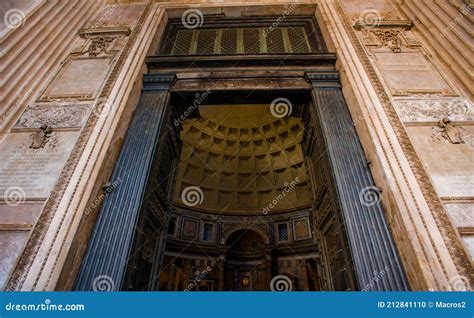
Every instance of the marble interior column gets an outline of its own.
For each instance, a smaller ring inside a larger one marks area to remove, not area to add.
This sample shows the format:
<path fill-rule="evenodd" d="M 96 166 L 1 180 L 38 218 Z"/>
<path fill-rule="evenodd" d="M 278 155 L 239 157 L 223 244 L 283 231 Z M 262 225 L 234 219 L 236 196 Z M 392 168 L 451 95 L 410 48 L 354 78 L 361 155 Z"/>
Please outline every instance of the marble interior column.
<path fill-rule="evenodd" d="M 324 72 L 306 73 L 307 78 L 312 85 L 312 102 L 310 106 L 316 115 L 320 132 L 325 145 L 332 176 L 340 211 L 348 239 L 349 248 L 359 289 L 376 290 L 405 290 L 409 289 L 406 279 L 393 239 L 387 225 L 383 208 L 380 201 L 380 194 L 374 184 L 368 165 L 340 87 L 338 73 L 334 72 Z M 369 201 L 365 200 L 369 194 Z"/>
<path fill-rule="evenodd" d="M 140 213 L 150 173 L 162 130 L 166 127 L 166 116 L 169 106 L 169 88 L 174 79 L 175 75 L 154 75 L 151 83 L 145 82 L 145 87 L 131 123 L 121 152 L 113 172 L 110 182 L 117 185 L 107 196 L 101 209 L 86 252 L 81 269 L 76 280 L 75 290 L 88 290 L 101 289 L 96 285 L 103 281 L 108 281 L 109 289 L 120 290 L 124 279 Z"/>

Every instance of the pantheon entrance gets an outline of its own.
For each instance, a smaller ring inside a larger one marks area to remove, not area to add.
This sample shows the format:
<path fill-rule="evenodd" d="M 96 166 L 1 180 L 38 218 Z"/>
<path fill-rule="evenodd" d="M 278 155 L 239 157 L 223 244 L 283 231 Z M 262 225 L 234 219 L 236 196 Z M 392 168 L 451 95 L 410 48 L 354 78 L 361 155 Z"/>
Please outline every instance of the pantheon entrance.
<path fill-rule="evenodd" d="M 370 288 L 376 290 L 407 290 L 408 286 L 377 192 L 342 93 L 334 54 L 328 53 L 314 17 L 288 18 L 276 27 L 269 28 L 276 17 L 254 19 L 208 18 L 201 28 L 188 30 L 178 21 L 170 20 L 165 38 L 157 52 L 146 60 L 148 73 L 144 78 L 142 95 L 136 109 L 112 177 L 119 185 L 108 194 L 99 213 L 76 283 L 76 290 L 91 290 L 96 277 L 108 275 L 118 290 L 210 291 L 215 290 L 251 291 L 268 290 L 354 290 Z"/>

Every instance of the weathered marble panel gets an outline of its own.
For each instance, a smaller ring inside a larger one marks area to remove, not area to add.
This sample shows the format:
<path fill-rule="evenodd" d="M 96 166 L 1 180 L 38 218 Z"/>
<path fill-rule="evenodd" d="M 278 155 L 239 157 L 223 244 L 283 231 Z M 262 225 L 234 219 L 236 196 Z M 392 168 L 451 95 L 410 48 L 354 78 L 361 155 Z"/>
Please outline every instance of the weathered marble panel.
<path fill-rule="evenodd" d="M 41 100 L 45 100 L 63 98 L 92 99 L 95 98 L 110 69 L 111 60 L 108 58 L 72 58 L 67 61 L 65 65 L 48 87 L 41 98 Z"/>
<path fill-rule="evenodd" d="M 455 227 L 474 227 L 474 203 L 445 203 L 444 206 L 447 212 Z"/>
<path fill-rule="evenodd" d="M 42 124 L 46 124 L 54 128 L 78 128 L 82 127 L 86 119 L 90 105 L 86 104 L 73 104 L 71 105 L 30 105 L 25 111 L 14 126 L 15 129 L 28 128 L 39 128 Z"/>
<path fill-rule="evenodd" d="M 465 247 L 467 250 L 470 257 L 471 262 L 474 262 L 474 236 L 464 236 L 462 239 Z"/>
<path fill-rule="evenodd" d="M 394 103 L 398 112 L 403 122 L 438 122 L 441 118 L 446 117 L 453 121 L 469 121 L 474 120 L 474 108 L 470 102 L 465 100 L 444 100 L 408 99 L 406 100 L 398 100 Z"/>
<path fill-rule="evenodd" d="M 474 134 L 474 126 L 469 126 L 459 127 L 460 134 L 464 143 L 460 144 L 453 144 L 444 138 L 438 127 L 408 127 L 407 129 L 416 149 L 428 171 L 432 179 L 439 196 L 444 197 L 463 197 L 474 196 L 474 165 L 472 164 L 474 153 L 474 147 L 472 137 Z"/>
<path fill-rule="evenodd" d="M 449 88 L 443 79 L 420 51 L 414 51 L 412 52 L 403 52 L 399 53 L 387 52 L 374 52 L 378 65 L 384 77 L 394 94 L 404 94 L 407 92 L 443 92 L 449 90 Z"/>
<path fill-rule="evenodd" d="M 18 257 L 22 250 L 29 236 L 29 231 L 0 231 L 0 290 L 4 289 L 6 282 L 11 271 L 15 265 Z"/>
<path fill-rule="evenodd" d="M 0 204 L 0 226 L 5 224 L 10 225 L 16 224 L 30 225 L 34 225 L 41 211 L 44 202 L 34 203 L 25 203 L 27 202 L 15 206 L 9 205 L 5 203 Z"/>
<path fill-rule="evenodd" d="M 59 175 L 59 174 L 73 147 L 78 134 L 77 132 L 55 132 L 53 131 L 48 138 L 43 148 L 35 149 L 30 148 L 33 133 L 11 133 L 0 147 L 0 195 L 6 202 L 11 197 L 15 196 L 14 204 L 32 198 L 46 198 L 49 194 Z"/>

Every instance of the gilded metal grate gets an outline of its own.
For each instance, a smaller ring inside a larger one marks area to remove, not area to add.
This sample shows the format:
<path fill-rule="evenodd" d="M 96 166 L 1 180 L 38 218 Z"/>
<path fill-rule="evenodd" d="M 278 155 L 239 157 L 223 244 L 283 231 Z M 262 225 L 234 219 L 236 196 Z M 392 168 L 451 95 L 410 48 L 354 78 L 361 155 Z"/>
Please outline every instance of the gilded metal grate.
<path fill-rule="evenodd" d="M 266 42 L 267 48 L 269 53 L 287 53 L 291 52 L 288 46 L 284 43 L 285 41 L 283 35 L 283 28 L 277 28 L 266 34 Z"/>
<path fill-rule="evenodd" d="M 304 53 L 309 53 L 310 51 L 310 46 L 307 39 L 305 31 L 303 27 L 289 27 L 288 29 L 287 27 L 288 36 L 292 49 L 293 52 Z"/>
<path fill-rule="evenodd" d="M 171 51 L 170 55 L 201 55 L 224 54 L 254 54 L 277 53 L 308 53 L 312 52 L 306 31 L 304 27 L 279 27 L 271 29 L 260 27 L 258 28 L 221 28 L 190 30 L 179 30 L 176 35 Z"/>
<path fill-rule="evenodd" d="M 220 49 L 220 54 L 236 54 L 237 52 L 237 29 L 235 28 L 231 28 L 233 29 L 229 29 L 221 30 Z"/>
<path fill-rule="evenodd" d="M 216 37 L 216 30 L 202 30 L 198 31 L 198 37 L 196 50 L 196 54 L 203 55 L 213 54 L 215 50 L 214 45 L 215 47 Z"/>
<path fill-rule="evenodd" d="M 188 31 L 189 30 L 181 30 L 177 32 L 177 33 L 171 55 L 186 55 L 189 53 L 192 40 L 193 33 Z"/>
<path fill-rule="evenodd" d="M 260 41 L 259 30 L 254 28 L 255 29 L 249 29 L 245 28 L 247 29 L 243 29 L 243 51 L 247 54 L 256 54 L 260 53 Z"/>

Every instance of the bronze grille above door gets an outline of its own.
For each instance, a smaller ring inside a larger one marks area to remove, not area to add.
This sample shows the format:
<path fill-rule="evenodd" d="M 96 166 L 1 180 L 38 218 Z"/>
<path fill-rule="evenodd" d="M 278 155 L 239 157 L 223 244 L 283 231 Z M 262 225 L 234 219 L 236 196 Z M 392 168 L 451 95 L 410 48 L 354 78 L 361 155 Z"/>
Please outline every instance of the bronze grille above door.
<path fill-rule="evenodd" d="M 198 30 L 178 30 L 170 55 L 192 55 L 196 54 L 200 55 L 215 54 L 249 54 L 272 53 L 311 53 L 312 49 L 309 43 L 307 34 L 303 27 L 279 27 L 269 31 L 265 28 L 202 29 Z"/>
<path fill-rule="evenodd" d="M 219 18 L 204 18 L 205 23 L 202 27 L 194 29 L 187 29 L 177 20 L 170 23 L 165 39 L 160 50 L 160 54 L 171 55 L 226 55 L 241 54 L 245 55 L 266 54 L 294 54 L 321 53 L 326 52 L 320 32 L 312 18 L 288 18 L 284 21 L 276 24 L 277 18 L 259 18 L 258 23 L 254 20 L 238 19 L 240 20 Z"/>

